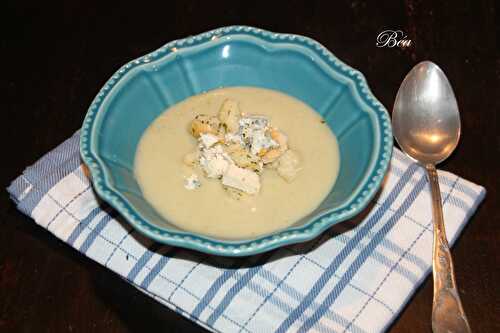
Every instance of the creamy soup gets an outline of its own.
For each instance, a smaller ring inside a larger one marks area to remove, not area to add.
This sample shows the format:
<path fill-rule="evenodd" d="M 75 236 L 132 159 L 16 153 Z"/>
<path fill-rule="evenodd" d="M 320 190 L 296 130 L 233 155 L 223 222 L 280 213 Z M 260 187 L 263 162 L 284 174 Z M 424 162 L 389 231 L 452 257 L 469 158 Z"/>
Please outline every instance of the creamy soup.
<path fill-rule="evenodd" d="M 165 111 L 147 129 L 140 140 L 135 157 L 135 175 L 145 198 L 164 218 L 182 229 L 218 238 L 233 239 L 252 238 L 288 227 L 315 209 L 327 195 L 335 182 L 339 168 L 339 156 L 337 140 L 323 119 L 304 103 L 288 95 L 272 90 L 249 87 L 233 87 L 214 90 L 188 98 Z M 227 99 L 237 101 L 242 113 L 265 116 L 288 137 L 288 146 L 300 155 L 300 171 L 292 181 L 287 182 L 273 170 L 264 169 L 260 174 L 260 188 L 257 194 L 247 195 L 241 201 L 229 196 L 219 180 L 207 178 L 199 168 L 188 166 L 183 161 L 187 153 L 192 152 L 199 143 L 190 131 L 190 123 L 198 114 L 215 115 Z M 186 180 L 198 177 L 200 186 L 193 190 L 186 189 Z"/>

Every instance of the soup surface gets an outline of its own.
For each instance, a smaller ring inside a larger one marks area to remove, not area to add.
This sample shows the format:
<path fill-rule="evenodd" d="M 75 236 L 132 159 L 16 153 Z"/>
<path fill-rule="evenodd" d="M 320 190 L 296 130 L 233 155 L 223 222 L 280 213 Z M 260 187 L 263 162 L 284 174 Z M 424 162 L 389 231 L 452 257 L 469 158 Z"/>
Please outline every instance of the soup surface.
<path fill-rule="evenodd" d="M 144 196 L 161 215 L 179 228 L 218 238 L 231 239 L 251 238 L 285 228 L 314 210 L 328 194 L 334 183 L 339 169 L 339 152 L 336 138 L 320 116 L 305 104 L 297 99 L 273 90 L 249 87 L 233 87 L 214 90 L 188 98 L 168 109 L 153 122 L 144 133 L 139 143 L 136 153 L 134 171 Z M 216 115 L 223 102 L 228 99 L 238 101 L 241 113 L 266 116 L 272 124 L 288 135 L 288 146 L 300 155 L 301 170 L 292 182 L 287 182 L 273 170 L 264 170 L 260 176 L 261 185 L 259 193 L 246 196 L 244 200 L 236 200 L 227 194 L 219 180 L 204 177 L 202 170 L 186 165 L 183 161 L 186 154 L 193 151 L 198 143 L 189 130 L 191 121 L 199 114 Z M 194 190 L 186 190 L 185 183 L 193 174 L 197 175 L 202 185 Z"/>

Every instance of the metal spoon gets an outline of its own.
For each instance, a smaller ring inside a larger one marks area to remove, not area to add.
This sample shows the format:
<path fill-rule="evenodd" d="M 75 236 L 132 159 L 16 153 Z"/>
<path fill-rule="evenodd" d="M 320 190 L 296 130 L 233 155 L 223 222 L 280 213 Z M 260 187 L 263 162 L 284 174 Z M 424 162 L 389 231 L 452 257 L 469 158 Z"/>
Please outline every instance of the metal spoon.
<path fill-rule="evenodd" d="M 434 293 L 432 315 L 432 328 L 434 333 L 448 332 L 470 332 L 470 328 L 462 306 L 456 285 L 452 260 L 446 236 L 438 178 L 435 165 L 445 160 L 453 151 L 458 143 L 460 135 L 460 118 L 457 103 L 452 89 L 447 78 L 441 69 L 435 64 L 429 61 L 425 61 L 416 65 L 407 75 L 399 88 L 392 115 L 392 123 L 394 135 L 399 145 L 405 153 L 425 167 L 430 182 L 432 198 L 434 229 L 433 264 Z"/>

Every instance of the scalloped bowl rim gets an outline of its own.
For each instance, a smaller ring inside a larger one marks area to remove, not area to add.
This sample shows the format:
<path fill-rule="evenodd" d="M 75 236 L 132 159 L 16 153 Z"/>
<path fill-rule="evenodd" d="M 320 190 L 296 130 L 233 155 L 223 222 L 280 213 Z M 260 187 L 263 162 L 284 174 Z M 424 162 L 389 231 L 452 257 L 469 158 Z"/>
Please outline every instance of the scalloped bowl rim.
<path fill-rule="evenodd" d="M 318 42 L 308 37 L 294 34 L 276 33 L 248 26 L 228 26 L 185 38 L 172 41 L 154 51 L 129 62 L 116 71 L 101 89 L 90 105 L 82 127 L 80 139 L 80 152 L 83 160 L 89 169 L 94 189 L 100 197 L 114 208 L 137 230 L 146 236 L 161 243 L 192 249 L 211 254 L 226 256 L 246 256 L 268 251 L 286 245 L 310 240 L 318 236 L 333 225 L 353 217 L 362 211 L 369 203 L 380 186 L 387 170 L 392 152 L 392 132 L 388 113 L 382 104 L 374 97 L 362 73 L 345 64 Z M 303 226 L 293 227 L 251 240 L 219 240 L 185 231 L 163 229 L 149 223 L 109 181 L 109 172 L 107 166 L 94 149 L 91 144 L 96 116 L 99 111 L 105 112 L 105 109 L 101 109 L 102 103 L 114 86 L 134 68 L 167 57 L 173 53 L 172 48 L 180 49 L 210 42 L 213 37 L 227 37 L 240 34 L 256 37 L 264 41 L 274 43 L 286 43 L 305 48 L 313 52 L 330 68 L 347 80 L 352 92 L 368 107 L 378 126 L 379 143 L 374 148 L 376 155 L 362 181 L 357 187 L 358 191 L 351 195 L 346 204 L 312 220 Z"/>

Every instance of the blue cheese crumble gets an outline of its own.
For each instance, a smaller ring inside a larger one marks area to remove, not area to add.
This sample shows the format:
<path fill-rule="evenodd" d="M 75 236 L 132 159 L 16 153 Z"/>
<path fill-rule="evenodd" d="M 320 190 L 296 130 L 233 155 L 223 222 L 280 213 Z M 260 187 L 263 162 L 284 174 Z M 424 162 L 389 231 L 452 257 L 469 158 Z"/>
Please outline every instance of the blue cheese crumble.
<path fill-rule="evenodd" d="M 200 182 L 198 177 L 196 174 L 192 174 L 192 175 L 186 178 L 184 183 L 184 187 L 188 190 L 194 190 L 200 187 L 201 187 L 201 182 Z"/>
<path fill-rule="evenodd" d="M 239 122 L 240 127 L 239 128 L 238 134 L 243 142 L 249 147 L 251 154 L 257 155 L 262 152 L 269 149 L 273 148 L 278 147 L 278 143 L 271 138 L 270 131 L 269 121 L 266 117 L 260 116 L 250 116 L 241 118 Z"/>
<path fill-rule="evenodd" d="M 220 178 L 226 171 L 230 164 L 233 164 L 233 162 L 227 153 L 223 149 L 221 145 L 217 145 L 210 148 L 205 148 L 200 151 L 199 163 L 208 178 Z"/>

